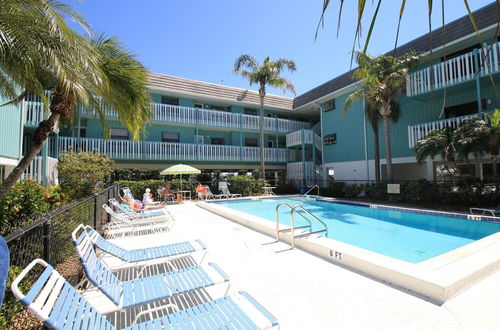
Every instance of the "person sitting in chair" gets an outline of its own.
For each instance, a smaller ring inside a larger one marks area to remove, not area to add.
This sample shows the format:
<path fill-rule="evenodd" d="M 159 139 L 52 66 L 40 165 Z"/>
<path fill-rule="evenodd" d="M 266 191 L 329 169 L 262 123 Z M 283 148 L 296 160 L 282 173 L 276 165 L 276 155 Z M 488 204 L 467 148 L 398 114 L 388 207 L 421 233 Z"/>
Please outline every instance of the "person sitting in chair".
<path fill-rule="evenodd" d="M 128 194 L 123 195 L 123 199 L 129 207 L 132 210 L 136 212 L 141 212 L 146 210 L 163 208 L 164 204 L 163 203 L 159 205 L 144 205 L 138 202 L 133 200 Z"/>
<path fill-rule="evenodd" d="M 208 195 L 208 192 L 205 186 L 204 186 L 200 183 L 199 182 L 196 188 L 196 191 L 199 199 L 204 200 L 202 199 L 207 199 Z"/>
<path fill-rule="evenodd" d="M 167 200 L 170 198 L 172 200 L 176 200 L 178 204 L 182 203 L 182 194 L 177 192 L 177 193 L 172 192 L 171 190 L 171 186 L 170 184 L 165 187 L 165 191 L 164 193 Z"/>
<path fill-rule="evenodd" d="M 142 201 L 143 205 L 150 205 L 154 204 L 153 196 L 149 188 L 146 188 L 145 191 L 144 195 L 143 193 L 143 197 Z"/>

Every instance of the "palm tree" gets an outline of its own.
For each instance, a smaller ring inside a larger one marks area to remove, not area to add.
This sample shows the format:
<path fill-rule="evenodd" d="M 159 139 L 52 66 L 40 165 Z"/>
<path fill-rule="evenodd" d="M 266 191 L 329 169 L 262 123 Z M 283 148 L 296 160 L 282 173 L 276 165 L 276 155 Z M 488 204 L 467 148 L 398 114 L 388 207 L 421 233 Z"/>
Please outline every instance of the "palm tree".
<path fill-rule="evenodd" d="M 500 110 L 496 108 L 493 114 L 488 114 L 489 124 L 488 126 L 489 130 L 489 141 L 487 145 L 487 149 L 491 156 L 492 157 L 493 175 L 494 182 L 497 183 L 497 164 L 498 156 L 500 152 Z"/>
<path fill-rule="evenodd" d="M 343 112 L 347 114 L 352 105 L 360 100 L 364 100 L 364 107 L 365 115 L 369 122 L 374 136 L 374 154 L 375 180 L 380 182 L 380 162 L 379 139 L 379 131 L 380 113 L 377 108 L 370 103 L 365 96 L 366 91 L 365 88 L 361 88 L 349 95 L 344 103 Z M 392 106 L 391 117 L 391 121 L 395 123 L 399 120 L 400 114 L 400 109 L 399 104 L 394 102 Z"/>
<path fill-rule="evenodd" d="M 131 131 L 136 140 L 150 118 L 149 95 L 146 87 L 147 81 L 147 70 L 136 60 L 134 55 L 126 51 L 121 44 L 114 39 L 106 39 L 100 37 L 90 40 L 79 35 L 67 26 L 64 19 L 67 15 L 85 23 L 74 11 L 52 0 L 28 0 L 24 1 L 0 0 L 6 2 L 10 7 L 0 7 L 0 17 L 8 17 L 4 10 L 11 10 L 15 13 L 13 22 L 0 22 L 0 93 L 16 101 L 29 94 L 38 94 L 45 104 L 49 103 L 44 93 L 47 89 L 52 93 L 49 109 L 51 115 L 40 123 L 34 134 L 31 150 L 27 153 L 3 183 L 0 192 L 0 199 L 20 177 L 32 160 L 42 149 L 49 135 L 60 119 L 70 118 L 75 115 L 75 108 L 78 103 L 96 111 L 107 129 L 102 101 L 112 106 L 118 114 L 121 122 Z M 27 22 L 38 23 L 37 27 L 24 30 Z M 15 93 L 17 87 L 21 87 L 21 93 Z M 34 33 L 33 37 L 24 33 Z"/>
<path fill-rule="evenodd" d="M 469 156 L 472 155 L 477 158 L 484 154 L 490 141 L 489 129 L 488 128 L 485 121 L 479 117 L 471 117 L 462 120 L 459 127 L 455 131 L 453 135 L 453 142 L 459 158 L 467 163 L 470 167 L 471 165 Z M 476 177 L 473 173 L 473 179 L 476 180 Z"/>
<path fill-rule="evenodd" d="M 246 78 L 248 78 L 250 85 L 259 84 L 260 112 L 259 124 L 260 136 L 260 156 L 261 174 L 265 181 L 264 135 L 263 131 L 264 125 L 264 104 L 266 93 L 266 86 L 269 86 L 281 89 L 285 92 L 290 89 L 295 95 L 295 88 L 292 82 L 280 76 L 281 72 L 286 69 L 293 72 L 297 69 L 294 61 L 283 58 L 273 61 L 268 55 L 260 65 L 254 57 L 248 55 L 242 55 L 236 59 L 234 66 L 234 72 Z"/>
<path fill-rule="evenodd" d="M 431 130 L 427 135 L 425 139 L 418 141 L 414 149 L 416 153 L 416 158 L 419 163 L 423 162 L 428 157 L 434 159 L 436 155 L 440 155 L 442 159 L 448 162 L 446 169 L 451 176 L 457 170 L 456 161 L 456 153 L 452 130 L 446 127 L 440 130 Z M 450 165 L 453 170 L 450 169 Z"/>
<path fill-rule="evenodd" d="M 354 77 L 362 82 L 365 87 L 365 96 L 368 103 L 377 108 L 382 118 L 384 133 L 384 139 L 386 152 L 387 174 L 388 181 L 393 181 L 392 164 L 389 124 L 397 99 L 404 89 L 406 84 L 406 76 L 411 68 L 418 62 L 420 57 L 415 52 L 410 52 L 398 58 L 390 56 L 380 56 L 375 58 L 358 51 L 356 57 L 360 67 L 354 72 Z"/>

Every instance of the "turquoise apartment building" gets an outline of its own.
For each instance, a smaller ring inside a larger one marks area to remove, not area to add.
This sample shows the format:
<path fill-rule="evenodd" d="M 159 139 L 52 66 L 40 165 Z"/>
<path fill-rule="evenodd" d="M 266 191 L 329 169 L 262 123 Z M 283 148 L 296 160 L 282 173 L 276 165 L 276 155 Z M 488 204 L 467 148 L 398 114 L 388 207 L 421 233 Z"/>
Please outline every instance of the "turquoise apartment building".
<path fill-rule="evenodd" d="M 78 123 L 71 129 L 63 129 L 55 131 L 41 154 L 33 162 L 24 175 L 49 184 L 57 183 L 57 156 L 69 148 L 91 151 L 95 149 L 107 154 L 116 161 L 116 168 L 164 168 L 172 164 L 183 163 L 202 169 L 226 170 L 253 169 L 259 167 L 259 144 L 258 93 L 254 91 L 159 74 L 151 72 L 149 86 L 151 92 L 153 113 L 152 124 L 146 127 L 147 134 L 139 141 L 132 141 L 127 130 L 121 127 L 113 111 L 108 112 L 111 129 L 111 139 L 104 139 L 101 123 L 88 111 L 81 109 Z M 396 48 L 396 56 L 414 50 L 423 55 L 421 66 L 409 74 L 406 91 L 400 98 L 401 116 L 398 122 L 391 124 L 391 137 L 395 180 L 444 180 L 441 169 L 444 162 L 437 158 L 418 165 L 413 148 L 417 141 L 425 137 L 431 129 L 457 126 L 463 118 L 471 115 L 484 117 L 484 113 L 500 107 L 500 86 L 497 82 L 500 62 L 500 46 L 497 25 L 499 14 L 494 3 L 473 12 L 482 37 L 479 41 L 467 15 L 446 25 L 446 35 L 443 41 L 441 28 Z M 355 104 L 346 116 L 342 110 L 346 97 L 360 86 L 349 71 L 295 98 L 267 94 L 265 101 L 265 158 L 267 170 L 276 174 L 281 171 L 298 184 L 325 184 L 332 179 L 353 182 L 362 182 L 375 179 L 375 171 L 379 170 L 385 176 L 385 153 L 382 133 L 380 139 L 381 169 L 375 169 L 373 157 L 373 133 L 364 116 L 363 102 Z M 34 99 L 26 99 L 20 105 L 0 108 L 0 180 L 7 175 L 29 145 L 32 133 L 43 116 L 41 103 Z M 476 177 L 487 179 L 492 173 L 491 160 L 486 157 L 474 160 Z M 429 57 L 431 46 L 432 39 L 432 60 Z"/>

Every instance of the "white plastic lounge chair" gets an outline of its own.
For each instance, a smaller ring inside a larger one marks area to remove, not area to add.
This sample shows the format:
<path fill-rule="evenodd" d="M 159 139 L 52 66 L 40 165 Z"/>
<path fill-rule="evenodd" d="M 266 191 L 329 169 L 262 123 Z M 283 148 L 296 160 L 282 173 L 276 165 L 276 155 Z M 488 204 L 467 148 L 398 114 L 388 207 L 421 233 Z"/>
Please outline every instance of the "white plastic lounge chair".
<path fill-rule="evenodd" d="M 498 204 L 496 208 L 470 208 L 470 213 L 473 214 L 477 214 L 480 212 L 482 213 L 479 215 L 486 215 L 491 214 L 492 217 L 497 217 L 497 214 L 500 214 L 500 204 Z M 475 213 L 476 212 L 478 213 Z"/>
<path fill-rule="evenodd" d="M 215 264 L 211 262 L 206 266 L 193 266 L 157 275 L 146 277 L 140 277 L 142 270 L 138 275 L 136 279 L 125 281 L 120 281 L 96 254 L 94 247 L 90 239 L 84 237 L 82 244 L 75 245 L 87 279 L 97 288 L 112 301 L 115 307 L 108 312 L 117 311 L 130 307 L 142 305 L 151 302 L 181 294 L 194 290 L 201 289 L 205 289 L 220 284 L 227 283 L 226 294 L 229 289 L 229 277 Z"/>
<path fill-rule="evenodd" d="M 224 198 L 227 196 L 224 194 L 213 194 L 211 191 L 209 186 L 205 186 L 207 191 L 207 199 L 219 199 Z"/>
<path fill-rule="evenodd" d="M 120 247 L 110 241 L 105 239 L 95 230 L 92 227 L 79 224 L 72 233 L 72 238 L 75 246 L 84 244 L 84 240 L 88 238 L 100 251 L 116 257 L 127 263 L 136 265 L 145 264 L 157 263 L 174 258 L 178 258 L 182 256 L 191 255 L 197 252 L 202 252 L 201 260 L 197 263 L 201 264 L 207 252 L 207 248 L 205 244 L 199 240 L 189 241 L 185 241 L 171 244 L 131 250 Z"/>
<path fill-rule="evenodd" d="M 169 231 L 172 227 L 175 222 L 175 217 L 169 213 L 162 212 L 160 216 L 155 215 L 150 217 L 142 216 L 133 216 L 129 214 L 132 212 L 116 212 L 107 205 L 103 204 L 102 206 L 106 211 L 112 218 L 112 222 L 105 225 L 109 229 L 120 229 L 123 227 L 134 227 L 153 226 L 151 225 L 160 226 L 165 226 Z"/>
<path fill-rule="evenodd" d="M 230 192 L 228 187 L 223 185 L 222 187 L 221 185 L 221 190 L 224 195 L 225 195 L 229 198 L 235 198 L 243 196 L 240 194 L 233 194 Z"/>
<path fill-rule="evenodd" d="M 11 289 L 15 297 L 32 313 L 47 326 L 58 330 L 67 329 L 104 329 L 113 330 L 118 329 L 107 320 L 105 316 L 97 310 L 51 266 L 41 259 L 34 259 L 20 274 L 12 283 Z M 182 311 L 174 304 L 169 304 L 145 310 L 137 315 L 127 330 L 137 329 L 200 329 L 217 328 L 264 329 L 278 326 L 278 320 L 246 292 L 240 290 L 239 295 L 223 297 Z M 44 267 L 43 273 L 33 279 L 33 284 L 27 293 L 22 293 L 18 285 L 30 272 L 37 265 Z M 137 323 L 140 318 L 154 314 L 158 316 L 141 323 Z M 172 310 L 176 312 L 160 316 L 158 312 Z M 117 318 L 116 323 L 121 320 Z"/>

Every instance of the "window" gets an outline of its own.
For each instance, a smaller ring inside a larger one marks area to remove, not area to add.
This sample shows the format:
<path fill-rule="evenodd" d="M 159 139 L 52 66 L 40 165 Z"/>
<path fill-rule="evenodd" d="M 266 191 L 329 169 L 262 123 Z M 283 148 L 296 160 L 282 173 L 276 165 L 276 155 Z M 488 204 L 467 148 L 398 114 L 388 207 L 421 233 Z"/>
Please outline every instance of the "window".
<path fill-rule="evenodd" d="M 328 101 L 324 103 L 323 102 L 322 108 L 323 106 L 323 111 L 325 112 L 333 110 L 337 109 L 336 108 L 336 102 L 335 98 L 333 99 Z"/>
<path fill-rule="evenodd" d="M 220 111 L 229 112 L 230 112 L 230 107 L 225 106 L 209 105 L 205 105 L 206 110 L 207 109 Z"/>
<path fill-rule="evenodd" d="M 326 135 L 324 138 L 324 145 L 327 145 L 336 144 L 336 133 L 334 134 Z"/>
<path fill-rule="evenodd" d="M 257 147 L 257 138 L 245 138 L 245 146 L 256 147 Z"/>
<path fill-rule="evenodd" d="M 249 115 L 257 115 L 257 109 L 249 108 L 244 108 L 244 114 Z"/>
<path fill-rule="evenodd" d="M 179 99 L 174 97 L 164 96 L 161 97 L 161 102 L 162 104 L 175 105 L 179 105 Z"/>
<path fill-rule="evenodd" d="M 268 148 L 274 148 L 274 143 L 276 142 L 271 140 L 269 141 L 268 142 Z"/>
<path fill-rule="evenodd" d="M 110 132 L 111 134 L 111 139 L 128 139 L 128 130 L 123 128 L 111 128 Z"/>
<path fill-rule="evenodd" d="M 197 144 L 204 144 L 204 136 L 200 135 L 195 135 L 194 138 L 194 143 Z"/>
<path fill-rule="evenodd" d="M 80 127 L 80 137 L 84 137 L 83 138 L 87 137 L 86 132 L 87 132 L 87 128 L 85 127 Z"/>
<path fill-rule="evenodd" d="M 196 108 L 202 109 L 203 108 L 203 104 L 201 103 L 195 103 L 194 106 Z"/>
<path fill-rule="evenodd" d="M 222 138 L 212 137 L 211 140 L 211 144 L 214 145 L 224 145 L 225 143 L 225 142 L 224 138 Z"/>
<path fill-rule="evenodd" d="M 164 142 L 168 142 L 179 143 L 179 133 L 177 132 L 164 132 L 166 131 L 162 132 L 162 141 Z"/>

